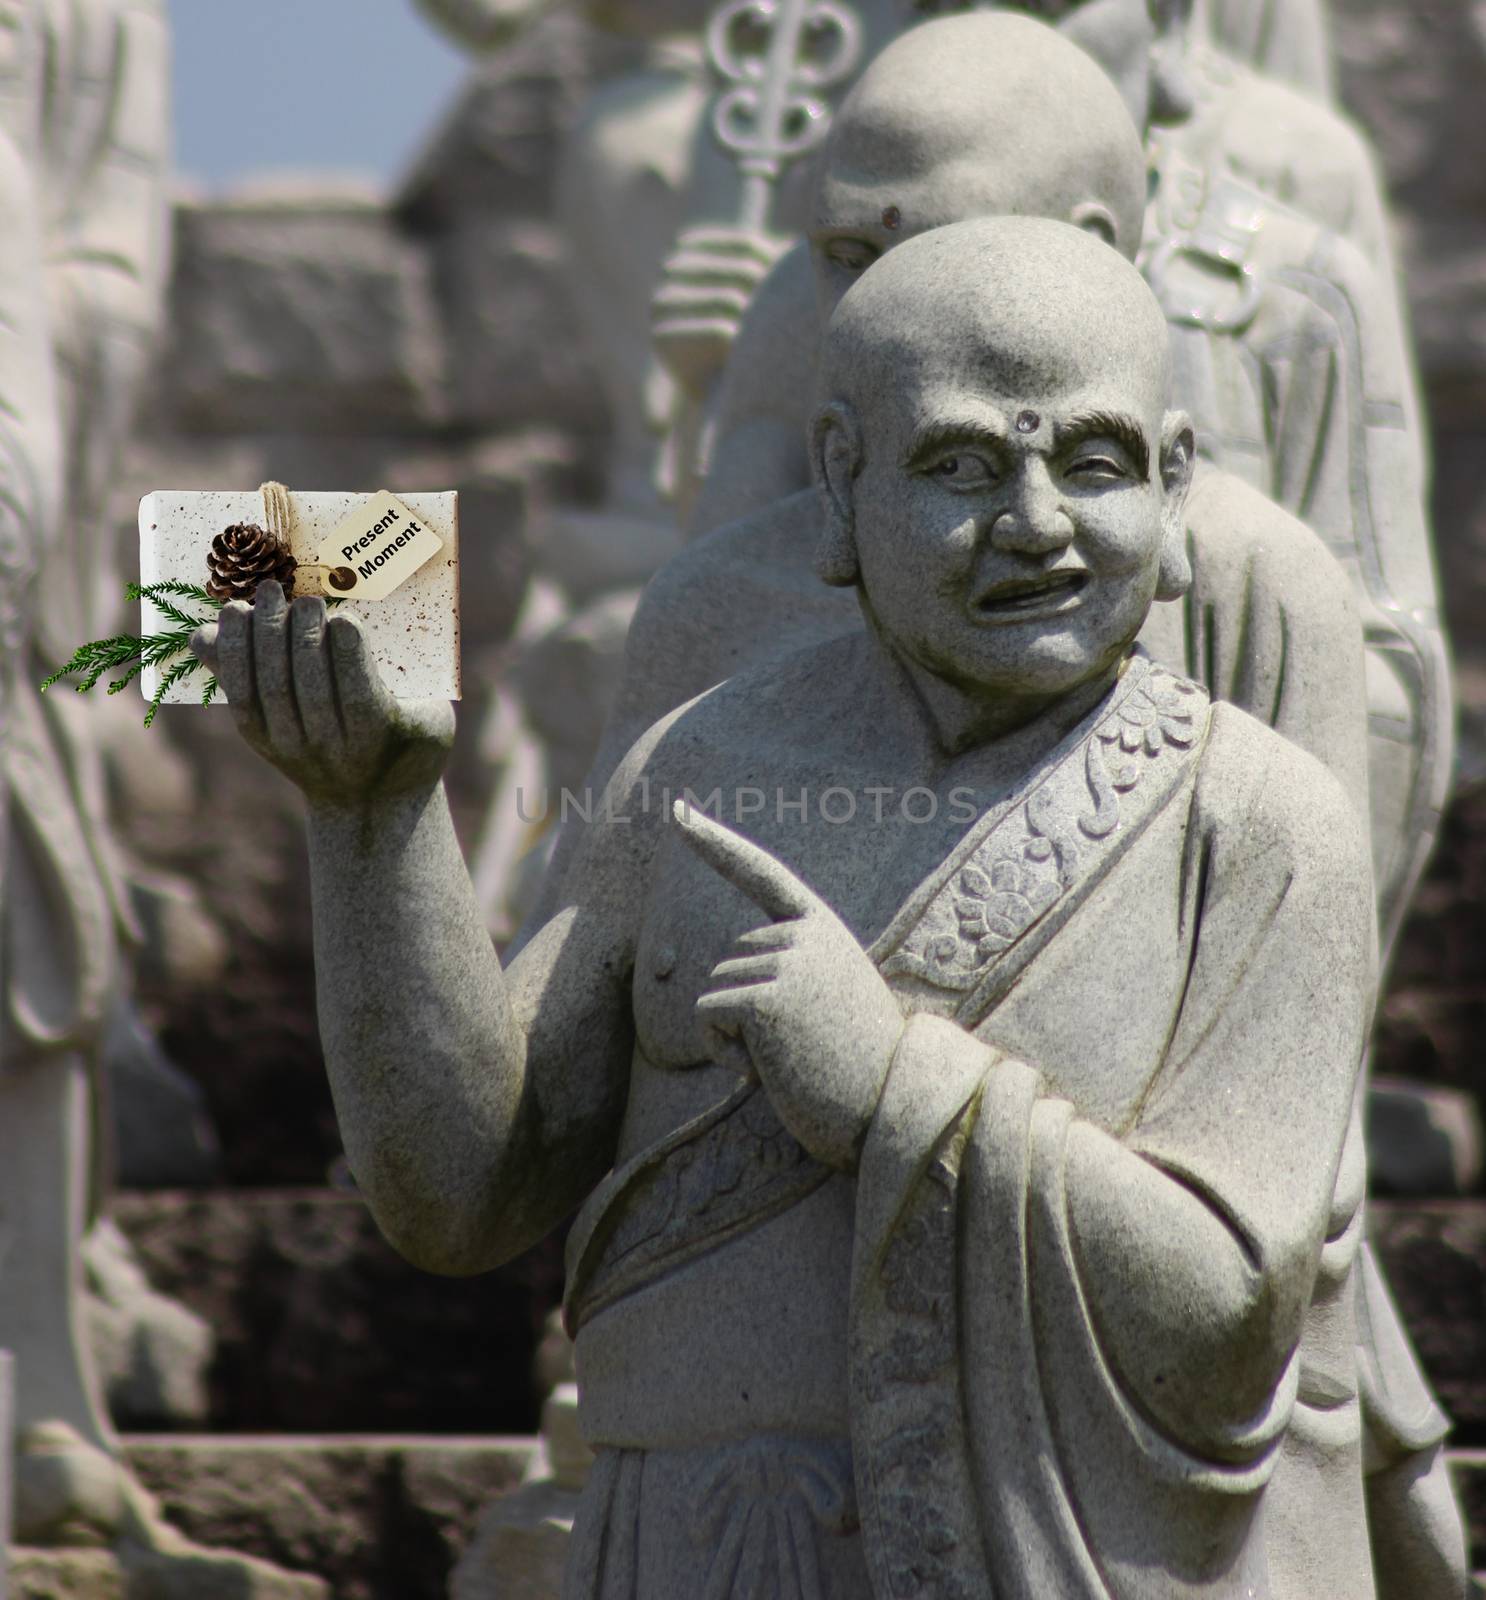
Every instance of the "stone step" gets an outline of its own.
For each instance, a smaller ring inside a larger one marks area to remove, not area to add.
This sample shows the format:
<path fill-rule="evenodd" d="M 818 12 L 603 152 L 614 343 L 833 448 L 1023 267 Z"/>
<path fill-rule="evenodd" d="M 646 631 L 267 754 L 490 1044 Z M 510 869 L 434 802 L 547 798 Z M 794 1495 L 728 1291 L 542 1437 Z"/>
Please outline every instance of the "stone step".
<path fill-rule="evenodd" d="M 472 1539 L 482 1510 L 520 1485 L 538 1452 L 537 1438 L 313 1437 L 134 1436 L 126 1440 L 126 1455 L 143 1483 L 158 1496 L 170 1520 L 198 1542 L 232 1548 L 327 1579 L 338 1600 L 444 1600 L 449 1575 Z M 1470 1531 L 1473 1565 L 1486 1567 L 1486 1451 L 1451 1451 L 1451 1468 Z"/>
<path fill-rule="evenodd" d="M 531 1470 L 539 1448 L 537 1438 L 132 1436 L 124 1440 L 127 1459 L 173 1523 L 196 1542 L 246 1553 L 325 1580 L 336 1600 L 446 1600 L 451 1575 L 491 1505 L 510 1497 L 511 1516 L 485 1516 L 479 1549 L 461 1571 L 463 1592 L 484 1596 L 495 1573 L 517 1563 L 534 1597 L 543 1591 L 529 1584 L 551 1580 L 553 1600 L 575 1498 L 571 1492 L 534 1486 L 511 1498 Z M 53 1600 L 103 1600 L 111 1592 L 87 1563 L 108 1561 L 94 1552 L 17 1552 L 23 1593 Z M 1452 1471 L 1470 1525 L 1473 1564 L 1486 1564 L 1486 1450 L 1451 1452 Z"/>
<path fill-rule="evenodd" d="M 216 1335 L 216 1355 L 208 1373 L 207 1430 L 214 1433 L 348 1433 L 510 1435 L 536 1432 L 540 1401 L 533 1379 L 533 1360 L 545 1316 L 561 1295 L 561 1248 L 555 1238 L 497 1272 L 462 1280 L 434 1277 L 407 1264 L 385 1243 L 358 1194 L 329 1190 L 224 1190 L 120 1193 L 112 1215 L 133 1245 L 152 1285 L 201 1316 Z"/>
<path fill-rule="evenodd" d="M 198 1543 L 241 1551 L 325 1579 L 335 1600 L 445 1600 L 449 1575 L 472 1536 L 482 1510 L 521 1483 L 538 1448 L 536 1438 L 325 1436 L 321 1437 L 134 1435 L 125 1438 L 126 1457 L 171 1522 Z"/>
<path fill-rule="evenodd" d="M 544 1316 L 561 1298 L 561 1258 L 556 1237 L 498 1272 L 467 1280 L 439 1279 L 408 1266 L 385 1244 L 358 1195 L 330 1190 L 227 1190 L 119 1194 L 113 1210 L 154 1284 L 205 1318 L 218 1337 L 207 1426 L 214 1431 L 520 1434 L 536 1430 L 539 1400 L 530 1378 Z M 1373 1202 L 1372 1234 L 1422 1360 L 1456 1426 L 1456 1446 L 1486 1449 L 1486 1199 Z"/>

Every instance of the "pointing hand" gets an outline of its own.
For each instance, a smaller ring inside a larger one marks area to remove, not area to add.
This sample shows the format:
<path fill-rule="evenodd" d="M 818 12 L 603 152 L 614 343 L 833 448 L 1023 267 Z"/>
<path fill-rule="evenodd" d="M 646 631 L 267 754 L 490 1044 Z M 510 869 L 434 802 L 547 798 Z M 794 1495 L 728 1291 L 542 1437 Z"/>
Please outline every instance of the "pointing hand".
<path fill-rule="evenodd" d="M 885 981 L 849 929 L 823 900 L 766 851 L 727 827 L 679 803 L 674 814 L 686 842 L 704 862 L 753 901 L 769 919 L 737 940 L 736 954 L 716 965 L 696 1006 L 718 1063 L 758 1075 L 785 1125 L 816 1158 L 838 1167 L 852 1168 L 873 1116 L 904 1021 Z"/>

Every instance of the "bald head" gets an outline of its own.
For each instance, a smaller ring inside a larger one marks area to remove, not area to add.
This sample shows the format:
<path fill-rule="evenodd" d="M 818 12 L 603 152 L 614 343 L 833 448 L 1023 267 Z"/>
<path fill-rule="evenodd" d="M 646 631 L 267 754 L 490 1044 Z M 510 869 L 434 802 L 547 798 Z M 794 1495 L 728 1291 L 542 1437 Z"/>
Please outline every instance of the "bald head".
<path fill-rule="evenodd" d="M 1166 413 L 1167 327 L 1160 308 L 1134 266 L 1087 232 L 1049 219 L 1002 217 L 958 224 L 913 238 L 871 266 L 842 300 L 827 330 L 822 357 L 823 403 L 812 426 L 811 458 L 824 516 L 818 568 L 828 583 L 857 585 L 870 620 L 896 656 L 933 683 L 1007 704 L 1039 705 L 1111 673 L 1140 628 L 1154 598 L 1177 598 L 1189 581 L 1182 513 L 1194 443 L 1187 418 Z"/>
<path fill-rule="evenodd" d="M 1041 218 L 999 217 L 961 223 L 913 238 L 872 266 L 846 294 L 829 324 L 822 352 L 820 394 L 863 408 L 888 382 L 901 393 L 945 381 L 989 385 L 1030 398 L 1055 391 L 1106 385 L 1138 402 L 1148 418 L 1164 407 L 1168 375 L 1168 332 L 1161 308 L 1136 269 L 1092 235 L 1066 224 Z"/>
<path fill-rule="evenodd" d="M 877 253 L 908 236 L 973 217 L 1007 215 L 1048 217 L 1092 229 L 1132 260 L 1138 247 L 1147 192 L 1142 140 L 1119 92 L 1093 59 L 1057 31 L 1024 15 L 987 12 L 941 18 L 904 34 L 875 59 L 840 110 L 827 148 L 812 237 L 819 251 L 836 235 L 864 234 Z"/>

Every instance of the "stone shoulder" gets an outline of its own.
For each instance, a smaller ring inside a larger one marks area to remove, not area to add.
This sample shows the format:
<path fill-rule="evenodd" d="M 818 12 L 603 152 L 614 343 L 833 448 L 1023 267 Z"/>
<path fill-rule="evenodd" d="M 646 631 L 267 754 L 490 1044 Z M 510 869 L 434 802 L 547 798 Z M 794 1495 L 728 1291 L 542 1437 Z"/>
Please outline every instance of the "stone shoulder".
<path fill-rule="evenodd" d="M 1330 894 L 1366 907 L 1365 924 L 1371 928 L 1373 899 L 1369 845 L 1356 809 L 1340 782 L 1315 758 L 1236 706 L 1214 701 L 1207 747 L 1197 781 L 1193 807 L 1199 824 L 1219 842 L 1230 839 L 1248 856 L 1269 856 L 1278 851 L 1293 878 L 1325 883 Z"/>

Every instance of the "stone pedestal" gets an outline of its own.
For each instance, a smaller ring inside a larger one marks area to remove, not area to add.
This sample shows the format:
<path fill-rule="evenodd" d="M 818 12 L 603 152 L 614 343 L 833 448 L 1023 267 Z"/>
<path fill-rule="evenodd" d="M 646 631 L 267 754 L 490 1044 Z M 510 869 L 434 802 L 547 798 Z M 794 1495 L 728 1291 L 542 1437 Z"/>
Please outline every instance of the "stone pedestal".
<path fill-rule="evenodd" d="M 496 1502 L 484 1513 L 471 1543 L 451 1576 L 448 1600 L 558 1600 L 574 1520 L 593 1458 L 578 1429 L 576 1384 L 560 1383 L 543 1406 L 543 1436 L 527 1482 L 518 1490 Z"/>

